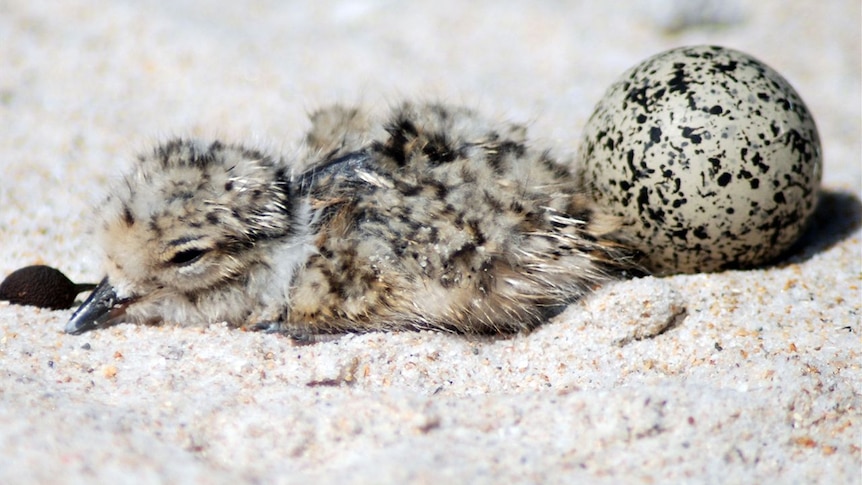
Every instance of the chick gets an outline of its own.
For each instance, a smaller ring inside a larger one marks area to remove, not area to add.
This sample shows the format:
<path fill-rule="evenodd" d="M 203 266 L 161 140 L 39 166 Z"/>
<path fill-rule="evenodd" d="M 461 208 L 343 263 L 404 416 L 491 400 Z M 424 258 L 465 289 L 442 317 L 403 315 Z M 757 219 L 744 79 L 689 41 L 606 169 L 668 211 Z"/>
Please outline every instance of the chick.
<path fill-rule="evenodd" d="M 239 145 L 174 139 L 139 157 L 133 171 L 115 186 L 100 209 L 94 233 L 104 253 L 106 278 L 69 320 L 65 331 L 74 334 L 120 322 L 198 324 L 226 321 L 232 326 L 280 332 L 302 339 L 315 335 L 405 329 L 433 329 L 472 334 L 504 334 L 532 329 L 604 281 L 638 272 L 637 257 L 617 232 L 618 222 L 604 214 L 587 199 L 570 171 L 544 151 L 529 147 L 523 126 L 490 122 L 469 109 L 441 104 L 403 103 L 379 121 L 359 109 L 336 106 L 315 113 L 302 151 L 290 160 Z"/>

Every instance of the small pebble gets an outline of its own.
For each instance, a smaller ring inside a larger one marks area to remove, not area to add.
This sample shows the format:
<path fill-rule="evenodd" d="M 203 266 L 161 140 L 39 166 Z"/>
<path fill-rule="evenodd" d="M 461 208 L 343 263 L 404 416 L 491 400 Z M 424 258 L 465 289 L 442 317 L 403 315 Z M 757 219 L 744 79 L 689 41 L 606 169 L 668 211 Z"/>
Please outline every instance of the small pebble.
<path fill-rule="evenodd" d="M 45 265 L 26 266 L 11 273 L 0 285 L 0 300 L 4 300 L 16 305 L 27 305 L 56 310 L 70 308 L 78 294 L 84 291 L 92 290 L 97 285 L 91 284 L 76 284 L 71 281 L 59 270 Z"/>

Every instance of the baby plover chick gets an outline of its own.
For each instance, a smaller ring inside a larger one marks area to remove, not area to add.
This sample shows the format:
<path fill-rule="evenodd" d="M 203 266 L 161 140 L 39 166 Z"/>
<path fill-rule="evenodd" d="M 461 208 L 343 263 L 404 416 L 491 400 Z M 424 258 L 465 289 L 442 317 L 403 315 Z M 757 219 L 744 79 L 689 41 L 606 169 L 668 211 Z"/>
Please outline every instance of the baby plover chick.
<path fill-rule="evenodd" d="M 602 282 L 635 270 L 634 254 L 618 239 L 616 221 L 602 214 L 585 197 L 568 170 L 545 152 L 528 146 L 523 126 L 490 123 L 468 109 L 438 104 L 402 104 L 379 123 L 361 111 L 336 106 L 314 114 L 303 154 L 287 161 L 244 146 L 175 139 L 139 157 L 132 173 L 115 186 L 98 212 L 95 234 L 105 256 L 106 278 L 69 320 L 65 331 L 74 334 L 120 322 L 200 324 L 225 321 L 234 326 L 285 332 L 293 336 L 403 329 L 432 329 L 481 334 L 508 333 L 531 329 Z"/>

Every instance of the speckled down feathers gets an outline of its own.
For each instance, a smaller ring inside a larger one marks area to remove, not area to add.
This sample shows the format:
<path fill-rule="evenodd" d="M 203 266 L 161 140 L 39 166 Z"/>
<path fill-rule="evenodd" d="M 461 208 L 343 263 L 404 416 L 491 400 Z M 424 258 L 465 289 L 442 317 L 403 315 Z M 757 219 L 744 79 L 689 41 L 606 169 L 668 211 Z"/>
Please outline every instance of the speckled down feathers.
<path fill-rule="evenodd" d="M 581 193 L 569 171 L 546 152 L 529 147 L 523 126 L 490 123 L 467 109 L 435 104 L 404 104 L 379 121 L 359 109 L 335 106 L 313 114 L 305 150 L 294 160 L 284 160 L 236 145 L 173 140 L 140 157 L 132 174 L 110 194 L 96 232 L 106 256 L 108 278 L 124 302 L 127 321 L 169 321 L 185 324 L 226 321 L 233 325 L 265 326 L 298 335 L 391 329 L 440 329 L 471 333 L 513 332 L 532 328 L 598 284 L 634 268 L 633 254 L 619 240 L 616 221 L 601 214 Z"/>

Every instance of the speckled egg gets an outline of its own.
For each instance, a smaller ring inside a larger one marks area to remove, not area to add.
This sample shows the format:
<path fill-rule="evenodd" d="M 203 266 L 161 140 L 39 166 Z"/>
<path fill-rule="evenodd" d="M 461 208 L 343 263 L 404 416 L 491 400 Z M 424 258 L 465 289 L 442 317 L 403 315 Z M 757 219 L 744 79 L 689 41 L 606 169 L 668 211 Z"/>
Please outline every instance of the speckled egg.
<path fill-rule="evenodd" d="M 721 47 L 699 46 L 669 50 L 650 58 L 625 72 L 607 91 L 587 123 L 579 153 L 579 176 L 600 205 L 624 219 L 626 234 L 645 255 L 647 269 L 657 274 L 705 272 L 759 266 L 775 259 L 798 239 L 815 207 L 822 170 L 821 146 L 814 120 L 799 95 L 779 73 L 747 54 Z"/>

